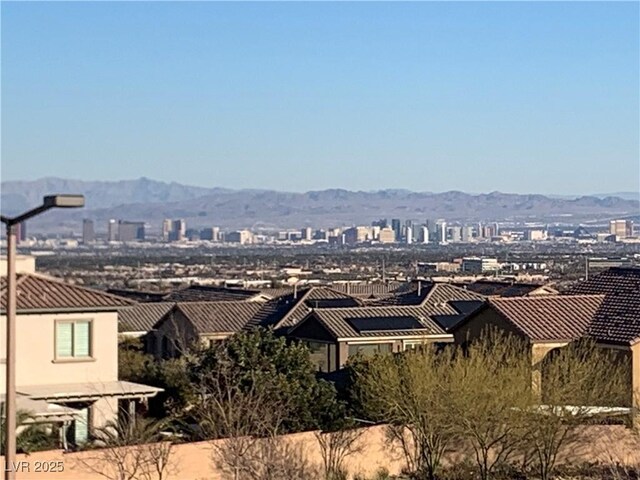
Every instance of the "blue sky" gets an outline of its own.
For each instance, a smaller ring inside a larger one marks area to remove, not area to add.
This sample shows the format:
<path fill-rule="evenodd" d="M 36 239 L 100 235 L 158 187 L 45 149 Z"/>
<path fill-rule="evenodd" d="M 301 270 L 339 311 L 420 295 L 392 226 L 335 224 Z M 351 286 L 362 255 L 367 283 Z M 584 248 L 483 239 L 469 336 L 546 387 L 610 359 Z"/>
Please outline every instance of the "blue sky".
<path fill-rule="evenodd" d="M 568 3 L 546 2 L 518 3 L 64 3 L 2 2 L 2 180 L 56 176 L 92 180 L 130 179 L 141 176 L 196 185 L 300 191 L 325 188 L 493 191 L 576 194 L 638 190 L 640 177 L 639 34 L 639 3 Z"/>

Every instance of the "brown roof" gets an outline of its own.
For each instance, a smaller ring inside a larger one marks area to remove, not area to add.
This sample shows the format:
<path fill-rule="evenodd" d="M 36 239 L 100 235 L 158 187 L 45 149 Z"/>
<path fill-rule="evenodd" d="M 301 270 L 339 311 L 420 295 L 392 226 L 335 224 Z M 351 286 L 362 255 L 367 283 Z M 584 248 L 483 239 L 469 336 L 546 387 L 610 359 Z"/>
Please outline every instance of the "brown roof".
<path fill-rule="evenodd" d="M 164 297 L 162 301 L 171 302 L 198 302 L 211 301 L 209 302 L 248 300 L 257 296 L 259 292 L 255 290 L 251 290 L 236 288 L 219 287 L 206 285 L 191 285 L 171 292 Z"/>
<path fill-rule="evenodd" d="M 167 302 L 154 302 L 150 303 L 142 303 L 126 308 L 121 309 L 118 313 L 118 331 L 122 333 L 127 332 L 147 332 L 153 329 L 158 322 L 174 307 L 175 303 Z"/>
<path fill-rule="evenodd" d="M 54 278 L 37 274 L 19 274 L 17 282 L 17 307 L 18 313 L 22 313 L 42 311 L 90 311 L 95 309 L 104 310 L 115 310 L 119 308 L 129 306 L 135 303 L 131 300 L 97 290 L 82 287 L 66 283 Z M 0 309 L 2 313 L 6 313 L 7 289 L 6 277 L 1 277 L 0 282 Z"/>
<path fill-rule="evenodd" d="M 438 324 L 428 317 L 424 316 L 414 307 L 392 306 L 388 307 L 333 308 L 315 310 L 307 318 L 315 317 L 336 338 L 421 336 L 434 335 L 446 335 L 446 333 Z M 372 328 L 358 329 L 351 320 L 360 319 L 359 324 L 366 326 L 370 321 Z M 407 328 L 406 323 L 407 318 L 413 320 L 414 328 Z"/>
<path fill-rule="evenodd" d="M 235 301 L 225 301 L 223 302 L 186 302 L 177 304 L 177 309 L 191 321 L 199 334 L 220 333 L 226 333 L 237 332 L 243 329 L 260 310 L 263 307 L 263 303 L 257 302 Z"/>
<path fill-rule="evenodd" d="M 478 280 L 470 283 L 462 284 L 461 287 L 473 292 L 488 296 L 511 297 L 519 297 L 526 296 L 543 287 L 543 284 L 511 282 L 484 280 Z"/>
<path fill-rule="evenodd" d="M 604 295 L 559 296 L 492 298 L 488 300 L 488 305 L 493 308 L 527 337 L 534 341 L 573 340 L 585 335 L 599 308 L 604 300 Z"/>
<path fill-rule="evenodd" d="M 290 327 L 297 324 L 301 320 L 317 305 L 322 308 L 321 302 L 331 300 L 347 300 L 352 302 L 349 306 L 356 306 L 360 304 L 354 297 L 335 290 L 329 287 L 311 287 L 305 290 L 301 290 L 297 292 L 297 298 L 294 299 L 288 310 L 277 322 L 274 326 L 274 328 Z"/>
<path fill-rule="evenodd" d="M 640 267 L 613 267 L 592 277 L 588 280 L 579 283 L 564 293 L 569 295 L 584 294 L 612 294 L 640 292 Z"/>
<path fill-rule="evenodd" d="M 575 286 L 566 293 L 567 295 L 586 294 L 604 294 L 605 298 L 589 328 L 588 334 L 600 341 L 621 344 L 633 343 L 640 340 L 640 267 L 613 267 Z"/>
<path fill-rule="evenodd" d="M 395 295 L 404 291 L 412 289 L 412 284 L 408 282 L 401 282 L 391 281 L 393 282 L 375 283 L 354 283 L 332 284 L 331 288 L 337 291 L 359 298 L 386 298 Z"/>
<path fill-rule="evenodd" d="M 402 293 L 389 298 L 383 299 L 374 303 L 369 303 L 369 305 L 425 305 L 430 304 L 434 306 L 439 305 L 445 306 L 446 303 L 453 300 L 475 300 L 482 301 L 486 298 L 482 295 L 447 283 L 440 283 L 422 282 L 420 289 L 416 288 L 408 292 Z"/>

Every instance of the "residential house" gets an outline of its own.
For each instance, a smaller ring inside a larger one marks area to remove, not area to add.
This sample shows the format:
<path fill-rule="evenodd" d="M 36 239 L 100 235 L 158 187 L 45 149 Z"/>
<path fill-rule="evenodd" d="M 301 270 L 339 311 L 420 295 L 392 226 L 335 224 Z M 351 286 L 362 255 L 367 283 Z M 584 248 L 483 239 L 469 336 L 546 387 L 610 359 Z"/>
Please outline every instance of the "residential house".
<path fill-rule="evenodd" d="M 342 308 L 314 308 L 302 319 L 290 327 L 287 332 L 288 337 L 304 341 L 312 351 L 312 357 L 321 371 L 333 372 L 342 368 L 349 357 L 357 353 L 370 354 L 377 352 L 397 352 L 424 343 L 448 343 L 453 341 L 453 336 L 446 330 L 462 319 L 469 313 L 482 306 L 485 297 L 447 284 L 430 284 L 423 286 L 418 284 L 415 290 L 361 306 Z"/>
<path fill-rule="evenodd" d="M 579 284 L 562 295 L 515 298 L 490 298 L 482 308 L 470 314 L 451 329 L 457 344 L 461 344 L 478 338 L 484 330 L 491 326 L 524 338 L 529 343 L 533 369 L 534 385 L 544 390 L 544 379 L 542 375 L 543 362 L 554 351 L 580 338 L 592 338 L 602 347 L 615 350 L 620 358 L 629 363 L 632 376 L 629 392 L 632 397 L 632 404 L 636 409 L 640 408 L 640 268 L 628 267 L 614 267 Z"/>
<path fill-rule="evenodd" d="M 16 378 L 19 408 L 25 408 L 37 417 L 61 423 L 62 440 L 77 444 L 86 442 L 95 428 L 117 419 L 123 400 L 128 403 L 132 410 L 136 402 L 154 396 L 160 389 L 144 385 L 118 380 L 118 310 L 132 306 L 130 300 L 99 291 L 68 284 L 56 279 L 33 273 L 19 273 L 17 283 Z M 2 277 L 0 285 L 0 355 L 4 357 L 6 350 L 6 310 L 7 288 L 6 277 Z M 0 394 L 4 395 L 6 382 L 5 369 L 0 369 Z"/>
<path fill-rule="evenodd" d="M 163 358 L 179 356 L 192 347 L 211 347 L 216 343 L 242 330 L 259 312 L 263 307 L 265 303 L 245 301 L 223 301 L 219 302 L 180 302 L 175 304 L 168 314 L 164 315 L 155 325 L 147 343 L 149 352 Z"/>
<path fill-rule="evenodd" d="M 315 309 L 288 331 L 288 336 L 302 341 L 310 348 L 312 360 L 321 372 L 333 372 L 342 368 L 350 357 L 359 354 L 369 355 L 379 353 L 399 352 L 425 343 L 444 342 L 452 342 L 454 338 L 431 318 L 420 315 L 415 307 L 399 306 L 383 307 L 337 308 Z"/>

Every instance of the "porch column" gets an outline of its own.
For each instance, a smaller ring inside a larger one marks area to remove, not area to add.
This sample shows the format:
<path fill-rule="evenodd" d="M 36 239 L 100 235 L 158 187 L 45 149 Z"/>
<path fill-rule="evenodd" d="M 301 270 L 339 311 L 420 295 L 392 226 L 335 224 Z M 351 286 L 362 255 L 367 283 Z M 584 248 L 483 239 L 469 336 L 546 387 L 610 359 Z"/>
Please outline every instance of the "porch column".
<path fill-rule="evenodd" d="M 135 400 L 131 398 L 128 402 L 129 427 L 130 433 L 133 433 L 134 428 L 135 428 L 136 419 L 136 415 Z"/>

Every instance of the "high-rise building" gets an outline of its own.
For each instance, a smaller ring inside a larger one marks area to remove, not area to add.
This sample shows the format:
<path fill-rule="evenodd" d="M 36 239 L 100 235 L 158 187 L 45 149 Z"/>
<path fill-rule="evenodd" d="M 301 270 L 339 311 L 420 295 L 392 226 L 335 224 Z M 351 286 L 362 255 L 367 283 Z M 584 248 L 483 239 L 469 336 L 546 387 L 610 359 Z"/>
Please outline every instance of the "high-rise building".
<path fill-rule="evenodd" d="M 633 236 L 633 222 L 629 220 L 610 220 L 610 234 L 614 235 L 618 238 L 624 238 Z"/>
<path fill-rule="evenodd" d="M 392 228 L 395 234 L 395 237 L 396 241 L 400 241 L 400 240 L 402 236 L 402 231 L 401 220 L 399 219 L 392 219 Z"/>
<path fill-rule="evenodd" d="M 351 245 L 368 241 L 372 239 L 371 228 L 362 226 L 358 226 L 356 227 L 352 227 L 344 231 L 344 239 L 345 243 Z"/>
<path fill-rule="evenodd" d="M 429 243 L 430 236 L 428 226 L 424 225 L 419 228 L 418 242 L 425 244 Z"/>
<path fill-rule="evenodd" d="M 437 230 L 437 237 L 436 235 L 437 241 L 441 244 L 446 244 L 447 242 L 447 222 L 443 220 L 439 220 L 436 222 Z"/>
<path fill-rule="evenodd" d="M 84 244 L 89 244 L 95 242 L 95 237 L 94 222 L 89 219 L 84 219 L 83 222 L 82 236 L 82 240 Z"/>
<path fill-rule="evenodd" d="M 213 241 L 216 242 L 220 240 L 220 231 L 219 227 L 212 227 L 210 228 L 206 228 L 201 230 L 200 233 L 200 239 L 205 240 Z"/>
<path fill-rule="evenodd" d="M 405 243 L 408 244 L 412 244 L 413 240 L 413 231 L 412 226 L 408 225 L 405 228 Z"/>
<path fill-rule="evenodd" d="M 310 227 L 305 227 L 301 229 L 301 240 L 305 240 L 308 241 L 312 239 L 312 228 Z"/>
<path fill-rule="evenodd" d="M 107 238 L 109 242 L 117 241 L 118 239 L 118 225 L 115 219 L 110 219 L 108 223 L 108 233 Z"/>
<path fill-rule="evenodd" d="M 122 242 L 141 241 L 145 240 L 145 227 L 144 222 L 135 222 L 119 220 L 118 223 L 118 227 L 117 240 Z"/>
<path fill-rule="evenodd" d="M 23 222 L 16 224 L 15 229 L 16 227 L 16 235 L 17 243 L 20 243 L 26 241 L 27 237 L 27 229 L 26 222 L 23 221 Z"/>
<path fill-rule="evenodd" d="M 186 237 L 186 224 L 185 220 L 181 219 L 176 219 L 171 222 L 171 228 L 169 232 L 168 239 L 170 241 L 183 241 Z"/>
<path fill-rule="evenodd" d="M 451 242 L 454 243 L 458 243 L 462 241 L 462 227 L 458 226 L 450 226 L 452 227 L 447 227 L 447 235 Z"/>
<path fill-rule="evenodd" d="M 380 243 L 394 243 L 396 240 L 395 233 L 393 229 L 387 226 L 382 228 L 381 228 L 379 233 L 378 235 L 378 239 Z"/>
<path fill-rule="evenodd" d="M 466 243 L 471 242 L 473 239 L 473 228 L 470 226 L 466 225 L 462 227 L 461 240 Z"/>
<path fill-rule="evenodd" d="M 166 242 L 169 241 L 170 234 L 172 230 L 172 220 L 170 219 L 166 219 L 163 221 L 162 230 L 162 240 Z"/>
<path fill-rule="evenodd" d="M 253 239 L 253 233 L 247 230 L 241 230 L 239 231 L 229 232 L 225 237 L 225 241 L 231 243 L 247 244 L 252 243 Z"/>

